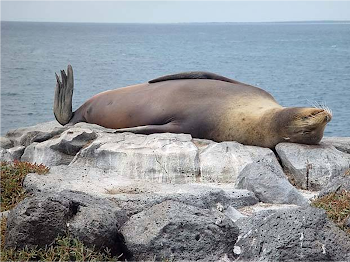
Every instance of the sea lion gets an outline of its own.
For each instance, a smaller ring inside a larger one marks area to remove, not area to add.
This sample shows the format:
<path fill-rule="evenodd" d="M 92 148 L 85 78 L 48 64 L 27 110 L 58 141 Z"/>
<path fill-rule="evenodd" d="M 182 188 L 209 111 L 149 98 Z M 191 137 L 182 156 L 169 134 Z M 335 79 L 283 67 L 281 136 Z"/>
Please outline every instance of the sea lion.
<path fill-rule="evenodd" d="M 61 125 L 85 122 L 96 124 L 109 128 L 116 129 L 116 132 L 131 132 L 141 134 L 161 133 L 165 132 L 190 134 L 196 138 L 208 139 L 219 142 L 224 141 L 236 141 L 243 144 L 272 148 L 280 142 L 291 142 L 309 144 L 317 144 L 322 138 L 325 127 L 332 117 L 332 113 L 327 107 L 317 108 L 307 108 L 297 107 L 287 108 L 280 106 L 269 93 L 259 88 L 208 72 L 191 72 L 165 76 L 152 80 L 147 83 L 139 84 L 107 91 L 98 94 L 89 99 L 73 113 L 72 111 L 73 77 L 73 68 L 69 65 L 66 73 L 61 70 L 61 79 L 56 75 L 57 82 L 55 91 L 54 108 L 54 115 Z"/>

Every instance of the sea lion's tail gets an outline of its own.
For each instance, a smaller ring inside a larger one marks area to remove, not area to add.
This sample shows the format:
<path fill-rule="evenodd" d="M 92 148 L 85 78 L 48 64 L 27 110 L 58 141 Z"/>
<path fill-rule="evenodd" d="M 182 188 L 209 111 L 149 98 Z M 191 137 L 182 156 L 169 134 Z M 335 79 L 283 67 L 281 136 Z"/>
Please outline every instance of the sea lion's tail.
<path fill-rule="evenodd" d="M 56 120 L 62 125 L 66 125 L 70 121 L 73 116 L 72 107 L 72 100 L 74 83 L 72 66 L 68 64 L 67 71 L 67 75 L 64 70 L 61 70 L 61 81 L 59 77 L 55 72 L 57 81 L 55 90 L 54 105 L 53 109 Z"/>

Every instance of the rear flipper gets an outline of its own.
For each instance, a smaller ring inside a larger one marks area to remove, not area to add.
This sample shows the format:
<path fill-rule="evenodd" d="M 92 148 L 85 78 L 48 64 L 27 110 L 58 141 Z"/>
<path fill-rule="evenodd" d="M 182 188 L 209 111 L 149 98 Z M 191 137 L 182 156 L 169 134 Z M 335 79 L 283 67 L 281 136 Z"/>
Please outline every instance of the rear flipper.
<path fill-rule="evenodd" d="M 141 126 L 129 128 L 124 128 L 118 129 L 113 133 L 118 133 L 129 132 L 137 134 L 144 134 L 146 135 L 156 133 L 182 133 L 181 130 L 180 126 L 172 122 L 162 125 L 151 125 Z"/>
<path fill-rule="evenodd" d="M 62 82 L 57 74 L 56 75 L 57 82 L 55 90 L 54 105 L 53 109 L 56 120 L 62 125 L 66 125 L 70 121 L 73 116 L 72 107 L 72 100 L 74 83 L 72 66 L 68 64 L 67 72 L 67 76 L 64 70 L 61 70 L 61 74 Z"/>

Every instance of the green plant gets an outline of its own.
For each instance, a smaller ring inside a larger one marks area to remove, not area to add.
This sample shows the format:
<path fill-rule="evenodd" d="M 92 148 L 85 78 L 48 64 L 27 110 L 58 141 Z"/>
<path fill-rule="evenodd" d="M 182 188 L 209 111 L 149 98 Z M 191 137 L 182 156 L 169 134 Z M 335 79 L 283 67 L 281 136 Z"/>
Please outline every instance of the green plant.
<path fill-rule="evenodd" d="M 93 248 L 88 248 L 81 242 L 77 239 L 67 236 L 63 237 L 57 237 L 54 242 L 50 245 L 44 248 L 30 248 L 26 247 L 20 250 L 11 249 L 7 249 L 1 248 L 1 261 L 118 261 L 118 257 L 112 257 L 109 250 L 107 249 L 102 252 L 97 251 Z M 2 233 L 2 243 L 4 239 L 3 232 Z"/>
<path fill-rule="evenodd" d="M 331 193 L 322 197 L 315 199 L 312 203 L 313 206 L 324 209 L 326 212 L 328 217 L 343 230 L 350 234 L 350 228 L 346 226 L 346 222 L 350 215 L 350 192 L 344 190 L 340 192 Z"/>
<path fill-rule="evenodd" d="M 32 173 L 45 174 L 49 172 L 49 168 L 41 164 L 33 164 L 26 162 L 14 161 L 13 163 L 7 162 L 1 162 L 1 212 L 12 209 L 16 204 L 23 200 L 26 196 L 25 190 L 23 188 L 23 181 L 25 177 L 28 173 Z"/>

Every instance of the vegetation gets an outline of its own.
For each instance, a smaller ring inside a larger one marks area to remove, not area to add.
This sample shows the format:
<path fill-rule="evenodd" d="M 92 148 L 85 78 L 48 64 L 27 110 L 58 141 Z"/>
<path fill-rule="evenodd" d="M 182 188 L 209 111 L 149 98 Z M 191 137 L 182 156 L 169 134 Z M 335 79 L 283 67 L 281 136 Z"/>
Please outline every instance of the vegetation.
<path fill-rule="evenodd" d="M 25 190 L 23 188 L 23 181 L 25 177 L 28 173 L 32 173 L 45 174 L 49 171 L 49 168 L 41 164 L 39 165 L 26 162 L 14 161 L 13 163 L 5 162 L 1 162 L 1 212 L 12 209 L 16 204 L 23 200 L 26 196 Z"/>
<path fill-rule="evenodd" d="M 315 199 L 312 204 L 313 206 L 324 209 L 330 219 L 334 221 L 338 226 L 349 234 L 350 234 L 350 227 L 346 226 L 346 222 L 350 216 L 350 192 L 344 190 L 340 192 L 331 193 L 322 197 Z"/>
<path fill-rule="evenodd" d="M 4 216 L 4 218 L 1 218 L 0 227 L 1 225 L 0 230 L 1 228 L 0 232 L 1 236 L 0 234 L 1 240 L 1 254 L 3 254 L 4 247 L 4 243 L 6 228 L 6 224 L 7 220 Z M 1 257 L 1 261 L 3 261 L 2 256 Z"/>
<path fill-rule="evenodd" d="M 69 236 L 65 236 L 63 237 L 57 237 L 54 242 L 50 246 L 43 248 L 25 248 L 21 250 L 6 249 L 1 248 L 1 261 L 117 261 L 119 257 L 112 257 L 108 249 L 103 252 L 98 252 L 93 249 L 87 248 L 83 243 L 76 239 Z M 3 223 L 6 223 L 2 219 L 1 224 L 1 241 L 3 244 L 4 238 Z"/>
<path fill-rule="evenodd" d="M 117 261 L 119 257 L 112 257 L 108 249 L 102 252 L 98 252 L 93 248 L 88 248 L 80 241 L 68 235 L 67 236 L 57 237 L 53 243 L 47 247 L 43 248 L 25 248 L 20 250 L 10 249 L 5 249 L 4 247 L 6 228 L 6 218 L 1 218 L 1 261 Z M 26 162 L 15 161 L 13 162 L 1 162 L 1 212 L 12 209 L 15 206 L 27 196 L 26 192 L 23 188 L 23 180 L 28 173 L 33 173 L 44 174 L 48 173 L 49 168 L 41 164 L 33 164 Z"/>

